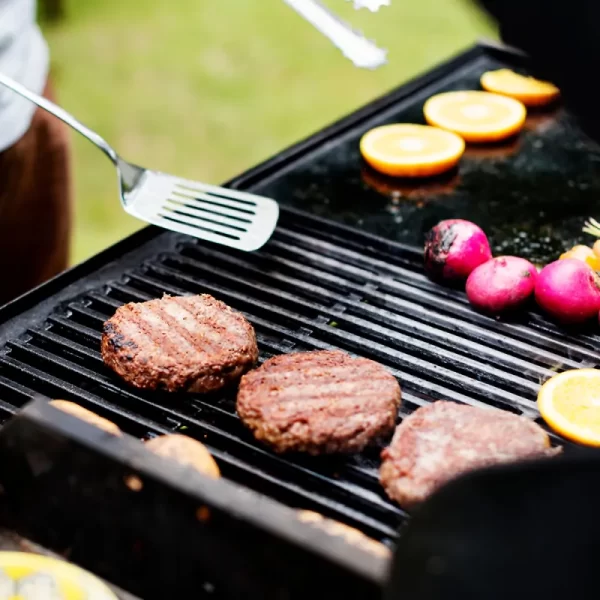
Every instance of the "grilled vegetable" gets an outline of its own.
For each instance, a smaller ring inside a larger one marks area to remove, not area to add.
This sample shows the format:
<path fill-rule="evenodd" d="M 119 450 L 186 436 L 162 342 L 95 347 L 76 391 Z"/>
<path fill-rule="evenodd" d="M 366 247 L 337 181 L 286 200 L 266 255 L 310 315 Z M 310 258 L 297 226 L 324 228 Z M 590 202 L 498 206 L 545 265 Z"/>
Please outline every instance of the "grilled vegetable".
<path fill-rule="evenodd" d="M 584 227 L 582 228 L 582 232 L 586 233 L 595 237 L 600 238 L 600 223 L 595 219 L 590 217 L 584 224 Z"/>
<path fill-rule="evenodd" d="M 65 400 L 57 399 L 49 401 L 49 404 L 62 411 L 68 413 L 77 418 L 95 426 L 105 431 L 114 435 L 122 435 L 119 427 L 110 421 L 75 403 Z"/>
<path fill-rule="evenodd" d="M 573 324 L 582 323 L 598 315 L 600 308 L 600 280 L 593 269 L 587 263 L 571 258 L 566 258 L 547 265 L 538 275 L 535 290 L 535 297 L 538 304 L 543 310 L 560 322 L 567 324 Z"/>
<path fill-rule="evenodd" d="M 390 550 L 385 545 L 370 538 L 360 531 L 339 522 L 329 519 L 318 513 L 307 510 L 300 510 L 297 515 L 299 520 L 303 522 L 322 529 L 333 536 L 341 537 L 347 542 L 379 556 L 383 558 L 389 558 L 391 554 Z"/>
<path fill-rule="evenodd" d="M 166 434 L 149 440 L 145 442 L 146 448 L 158 455 L 176 461 L 182 465 L 191 467 L 204 474 L 214 479 L 220 478 L 220 471 L 217 464 L 208 450 L 203 444 L 189 437 L 179 434 Z"/>
<path fill-rule="evenodd" d="M 435 280 L 458 281 L 466 279 L 475 268 L 491 259 L 492 255 L 487 237 L 483 231 L 475 224 L 465 220 L 457 219 L 443 220 L 429 231 L 426 236 L 424 257 L 425 261 L 425 269 L 428 275 Z"/>
<path fill-rule="evenodd" d="M 536 268 L 528 261 L 522 258 L 511 256 L 496 257 L 473 270 L 467 280 L 466 287 L 467 296 L 471 304 L 476 308 L 484 312 L 496 315 L 519 308 L 528 300 L 533 293 L 538 275 Z"/>
<path fill-rule="evenodd" d="M 590 247 L 583 245 L 576 245 L 568 251 L 564 253 L 560 256 L 560 259 L 572 258 L 575 259 L 580 260 L 586 263 L 596 271 L 600 271 L 600 256 Z M 597 249 L 600 253 L 600 240 L 595 243 L 599 245 Z"/>

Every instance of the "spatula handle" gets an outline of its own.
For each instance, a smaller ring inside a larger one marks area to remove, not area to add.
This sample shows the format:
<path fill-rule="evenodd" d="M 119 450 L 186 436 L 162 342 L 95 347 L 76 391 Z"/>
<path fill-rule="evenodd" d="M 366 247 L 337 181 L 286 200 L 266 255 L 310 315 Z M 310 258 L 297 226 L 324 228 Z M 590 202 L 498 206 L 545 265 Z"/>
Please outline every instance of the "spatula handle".
<path fill-rule="evenodd" d="M 25 98 L 63 121 L 101 149 L 112 161 L 116 165 L 118 161 L 118 156 L 114 149 L 99 135 L 84 125 L 69 113 L 49 100 L 35 93 L 6 75 L 0 72 L 0 83 L 14 92 Z"/>

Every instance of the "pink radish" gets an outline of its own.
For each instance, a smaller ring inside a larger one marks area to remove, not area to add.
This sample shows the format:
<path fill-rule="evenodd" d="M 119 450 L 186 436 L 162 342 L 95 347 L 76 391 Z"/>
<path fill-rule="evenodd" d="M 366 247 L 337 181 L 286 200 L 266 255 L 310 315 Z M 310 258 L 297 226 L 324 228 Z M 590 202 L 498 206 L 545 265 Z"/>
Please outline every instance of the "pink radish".
<path fill-rule="evenodd" d="M 495 258 L 475 268 L 468 277 L 466 284 L 466 293 L 471 304 L 477 309 L 490 314 L 496 315 L 519 308 L 533 294 L 538 275 L 537 270 L 533 264 L 522 258 L 511 256 L 504 256 Z"/>
<path fill-rule="evenodd" d="M 458 281 L 466 279 L 475 268 L 491 259 L 492 255 L 487 237 L 483 231 L 475 224 L 465 220 L 457 219 L 443 220 L 427 233 L 425 241 L 425 270 L 431 278 L 437 280 Z"/>
<path fill-rule="evenodd" d="M 556 261 L 548 265 L 539 273 L 535 291 L 535 297 L 538 304 L 543 310 L 560 322 L 566 324 L 575 324 L 582 323 L 598 315 L 600 308 L 600 280 L 592 268 L 583 261 L 569 258 Z"/>

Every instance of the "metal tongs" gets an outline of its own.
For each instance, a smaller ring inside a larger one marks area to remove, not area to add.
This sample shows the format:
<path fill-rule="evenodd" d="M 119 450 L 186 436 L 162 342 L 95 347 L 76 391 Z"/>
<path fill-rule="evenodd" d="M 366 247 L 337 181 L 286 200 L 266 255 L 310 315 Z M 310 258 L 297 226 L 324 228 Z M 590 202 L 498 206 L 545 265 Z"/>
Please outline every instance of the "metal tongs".
<path fill-rule="evenodd" d="M 365 38 L 362 33 L 355 30 L 317 0 L 283 0 L 324 35 L 349 59 L 359 68 L 375 69 L 386 63 L 387 50 L 379 48 L 374 42 Z M 353 0 L 355 9 L 366 8 L 375 13 L 380 7 L 390 5 L 391 0 Z"/>

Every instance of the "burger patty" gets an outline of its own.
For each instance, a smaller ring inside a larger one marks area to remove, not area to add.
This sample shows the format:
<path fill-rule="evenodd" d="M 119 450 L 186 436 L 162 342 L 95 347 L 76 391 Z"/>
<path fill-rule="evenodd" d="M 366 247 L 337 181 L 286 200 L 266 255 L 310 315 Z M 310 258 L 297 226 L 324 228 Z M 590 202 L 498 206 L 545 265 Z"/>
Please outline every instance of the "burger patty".
<path fill-rule="evenodd" d="M 216 390 L 237 379 L 257 362 L 258 354 L 255 333 L 250 323 L 239 313 L 220 301 L 208 295 L 173 297 L 166 295 L 162 298 L 140 303 L 130 303 L 118 308 L 115 314 L 105 323 L 101 346 L 103 361 L 127 382 L 139 389 L 195 392 L 200 393 Z"/>
<path fill-rule="evenodd" d="M 362 358 L 354 358 L 340 351 L 318 351 L 277 356 L 267 361 L 258 369 L 250 372 L 242 378 L 237 397 L 237 411 L 241 419 L 253 432 L 257 439 L 268 444 L 277 452 L 300 451 L 315 454 L 361 451 L 367 444 L 392 432 L 394 427 L 401 398 L 400 386 L 394 377 L 376 362 Z"/>
<path fill-rule="evenodd" d="M 543 429 L 529 419 L 496 409 L 477 408 L 446 401 L 439 401 L 428 406 L 420 408 L 402 422 L 396 430 L 390 446 L 381 453 L 383 461 L 380 470 L 380 481 L 389 497 L 408 509 L 418 504 L 444 483 L 470 470 L 521 460 L 553 456 L 560 452 L 561 448 L 552 448 L 547 434 Z"/>

